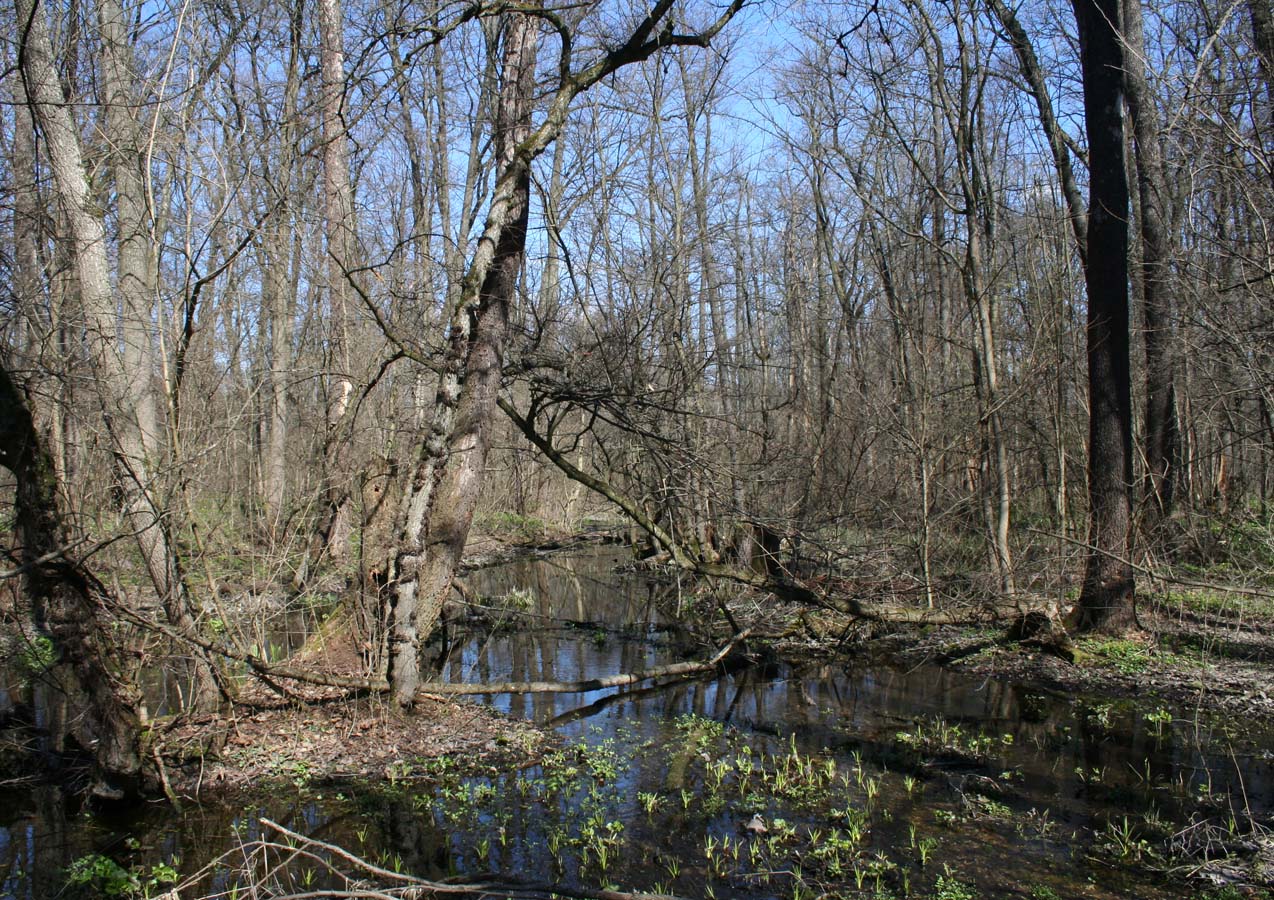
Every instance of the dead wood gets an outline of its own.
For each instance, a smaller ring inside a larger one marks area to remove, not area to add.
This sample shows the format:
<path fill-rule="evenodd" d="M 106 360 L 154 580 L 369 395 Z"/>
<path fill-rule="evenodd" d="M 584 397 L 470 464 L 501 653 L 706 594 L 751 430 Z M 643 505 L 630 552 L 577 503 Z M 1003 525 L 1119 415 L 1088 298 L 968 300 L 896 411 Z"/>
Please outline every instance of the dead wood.
<path fill-rule="evenodd" d="M 661 666 L 635 673 L 625 673 L 573 682 L 514 682 L 490 684 L 461 684 L 431 683 L 417 691 L 417 698 L 436 698 L 442 695 L 472 695 L 502 693 L 577 693 L 641 683 L 661 678 L 681 678 L 713 671 L 739 644 L 753 633 L 749 627 L 738 633 L 707 661 L 690 661 Z M 326 673 L 288 665 L 270 663 L 258 656 L 191 634 L 186 634 L 119 604 L 116 610 L 121 616 L 142 627 L 149 628 L 174 640 L 192 643 L 204 650 L 247 665 L 257 677 L 264 679 L 292 679 L 303 683 L 375 693 L 386 693 L 389 689 L 389 683 L 383 678 Z"/>
<path fill-rule="evenodd" d="M 522 900 L 565 896 L 576 900 L 680 900 L 673 895 L 625 892 L 602 888 L 573 887 L 561 884 L 532 882 L 503 877 L 469 881 L 456 880 L 434 881 L 387 869 L 362 858 L 339 846 L 300 834 L 265 817 L 258 821 L 266 829 L 279 835 L 281 840 L 257 839 L 232 852 L 241 862 L 238 869 L 247 875 L 253 862 L 269 862 L 268 870 L 272 874 L 283 871 L 292 860 L 302 859 L 321 866 L 346 882 L 346 889 L 328 889 L 271 895 L 282 900 L 305 900 L 323 898 L 377 898 L 381 900 L 400 900 L 433 896 L 464 896 L 516 898 Z M 204 900 L 225 897 L 225 892 L 206 896 Z M 195 879 L 209 873 L 206 867 Z M 368 877 L 376 880 L 374 885 L 367 885 Z M 342 871 L 342 866 L 349 867 L 353 872 Z"/>
<path fill-rule="evenodd" d="M 737 646 L 751 634 L 752 629 L 748 628 L 738 633 L 711 658 L 706 661 L 683 662 L 661 666 L 635 673 L 625 673 L 577 681 L 530 682 L 511 682 L 487 684 L 433 684 L 429 687 L 435 694 L 452 695 L 463 695 L 509 693 L 581 693 L 595 690 L 632 685 L 663 678 L 680 678 L 713 672 Z"/>

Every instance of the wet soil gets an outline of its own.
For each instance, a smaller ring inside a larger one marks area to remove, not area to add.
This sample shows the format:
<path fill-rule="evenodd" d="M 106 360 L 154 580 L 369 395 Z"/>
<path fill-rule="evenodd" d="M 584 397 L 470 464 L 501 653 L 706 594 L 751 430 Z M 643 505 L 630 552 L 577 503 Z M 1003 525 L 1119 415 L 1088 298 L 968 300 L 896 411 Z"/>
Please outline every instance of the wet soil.
<path fill-rule="evenodd" d="M 1230 712 L 1262 730 L 1274 725 L 1274 632 L 1266 626 L 1202 620 L 1186 620 L 1151 609 L 1141 612 L 1142 631 L 1118 642 L 1079 639 L 1074 662 L 1048 650 L 1011 640 L 998 628 L 900 626 L 879 637 L 865 640 L 846 650 L 851 658 L 885 660 L 904 665 L 935 663 L 955 669 L 1073 695 L 1164 700 L 1179 706 Z"/>
<path fill-rule="evenodd" d="M 513 720 L 486 707 L 440 699 L 424 699 L 410 712 L 399 711 L 380 698 L 334 696 L 304 705 L 284 700 L 237 706 L 231 716 L 188 721 L 160 735 L 156 745 L 167 762 L 170 789 L 180 797 L 199 799 L 274 786 L 398 782 L 433 758 L 452 757 L 468 775 L 490 774 L 530 764 L 554 741 L 545 731 L 529 723 Z"/>
<path fill-rule="evenodd" d="M 485 775 L 531 765 L 557 739 L 552 733 L 529 722 L 506 716 L 486 706 L 439 697 L 425 697 L 409 711 L 397 709 L 384 696 L 332 686 L 306 685 L 280 679 L 273 685 L 250 680 L 244 685 L 230 714 L 176 719 L 155 729 L 154 749 L 164 764 L 165 791 L 179 797 L 203 799 L 279 785 L 398 782 L 430 760 L 449 756 L 466 775 Z M 353 632 L 347 612 L 339 609 L 290 660 L 322 673 L 358 678 L 363 660 L 349 639 Z M 475 535 L 466 548 L 464 573 L 523 559 L 538 559 L 555 552 L 607 542 L 609 535 L 599 534 L 542 539 L 533 543 L 510 541 L 494 535 Z"/>
<path fill-rule="evenodd" d="M 787 607 L 760 596 L 730 595 L 733 622 L 696 635 L 672 627 L 672 617 L 721 622 L 719 599 L 705 587 L 616 571 L 622 552 L 592 552 L 573 559 L 487 541 L 463 578 L 477 613 L 453 640 L 442 676 L 449 681 L 572 680 L 710 654 L 740 623 L 756 629 L 745 655 L 763 662 L 702 679 L 614 694 L 489 696 L 482 705 L 427 698 L 410 715 L 395 711 L 376 696 L 319 688 L 290 689 L 288 698 L 254 685 L 230 719 L 186 723 L 156 732 L 177 797 L 227 798 L 225 820 L 195 822 L 189 803 L 177 829 L 154 823 L 129 828 L 164 857 L 228 846 L 262 814 L 377 858 L 400 858 L 406 870 L 436 877 L 493 871 L 589 885 L 615 883 L 692 896 L 805 896 L 798 869 L 813 888 L 844 896 L 871 896 L 871 886 L 922 897 L 980 886 L 981 896 L 1206 897 L 1207 884 L 1274 885 L 1274 739 L 1274 632 L 1255 621 L 1143 608 L 1143 632 L 1130 640 L 1079 640 L 1078 665 L 986 626 L 888 625 Z M 307 661 L 317 667 L 356 672 L 358 653 L 331 640 Z M 762 819 L 770 833 L 753 861 L 752 819 Z M 511 560 L 511 564 L 483 569 L 474 562 Z M 279 809 L 255 806 L 263 792 Z"/>

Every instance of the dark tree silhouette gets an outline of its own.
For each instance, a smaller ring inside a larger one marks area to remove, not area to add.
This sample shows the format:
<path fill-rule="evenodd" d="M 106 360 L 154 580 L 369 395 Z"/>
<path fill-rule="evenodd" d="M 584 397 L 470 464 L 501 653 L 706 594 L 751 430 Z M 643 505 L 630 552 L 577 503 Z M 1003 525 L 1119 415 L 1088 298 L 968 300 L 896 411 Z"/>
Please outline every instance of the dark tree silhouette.
<path fill-rule="evenodd" d="M 1118 0 L 1073 0 L 1079 35 L 1090 173 L 1088 248 L 1085 278 L 1088 298 L 1087 339 L 1090 408 L 1089 451 L 1090 546 L 1081 596 L 1074 623 L 1081 630 L 1123 631 L 1133 625 L 1135 587 L 1129 552 L 1132 499 L 1132 423 L 1129 346 L 1128 226 L 1129 191 L 1125 165 L 1123 103 L 1123 52 L 1120 34 L 1120 5 Z"/>

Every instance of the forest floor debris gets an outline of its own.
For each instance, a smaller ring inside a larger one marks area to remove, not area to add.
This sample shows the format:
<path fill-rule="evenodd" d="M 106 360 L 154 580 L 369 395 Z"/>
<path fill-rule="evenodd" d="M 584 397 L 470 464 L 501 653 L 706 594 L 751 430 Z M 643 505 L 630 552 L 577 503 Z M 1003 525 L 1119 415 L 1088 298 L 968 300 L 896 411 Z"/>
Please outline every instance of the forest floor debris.
<path fill-rule="evenodd" d="M 1125 638 L 1081 637 L 1076 643 L 1076 662 L 1070 662 L 1052 653 L 1007 639 L 1001 629 L 952 626 L 901 626 L 884 635 L 864 640 L 846 648 L 850 658 L 905 665 L 934 662 L 964 671 L 1072 694 L 1101 695 L 1114 698 L 1155 696 L 1180 705 L 1228 711 L 1274 727 L 1274 633 L 1262 627 L 1238 627 L 1233 624 L 1184 622 L 1148 609 L 1142 615 L 1143 633 Z"/>
<path fill-rule="evenodd" d="M 440 699 L 424 699 L 409 713 L 397 711 L 383 698 L 333 697 L 304 706 L 282 699 L 237 707 L 233 715 L 185 722 L 160 736 L 157 744 L 170 763 L 168 773 L 172 789 L 180 796 L 190 797 L 271 787 L 306 786 L 353 782 L 402 782 L 418 777 L 431 761 L 446 756 L 473 774 L 488 774 L 529 764 L 553 741 L 549 734 L 529 723 L 513 720 L 483 706 Z"/>

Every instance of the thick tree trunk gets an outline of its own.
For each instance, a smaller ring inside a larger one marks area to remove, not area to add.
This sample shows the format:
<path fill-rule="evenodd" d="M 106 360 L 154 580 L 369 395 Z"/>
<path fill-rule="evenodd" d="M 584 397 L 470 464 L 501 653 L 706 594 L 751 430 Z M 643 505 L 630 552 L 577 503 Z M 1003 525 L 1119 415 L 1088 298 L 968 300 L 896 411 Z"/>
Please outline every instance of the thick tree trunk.
<path fill-rule="evenodd" d="M 1257 51 L 1261 74 L 1267 97 L 1267 107 L 1265 120 L 1262 124 L 1266 130 L 1265 143 L 1267 147 L 1274 137 L 1270 132 L 1274 130 L 1274 14 L 1272 14 L 1270 0 L 1248 0 L 1248 7 L 1255 47 Z"/>
<path fill-rule="evenodd" d="M 405 503 L 406 514 L 396 567 L 390 637 L 390 679 L 395 700 L 404 706 L 412 703 L 419 678 L 419 638 L 432 629 L 457 568 L 483 481 L 493 415 L 500 394 L 502 357 L 511 301 L 525 250 L 531 164 L 562 132 L 574 98 L 623 66 L 646 59 L 667 46 L 706 46 L 742 7 L 743 0 L 734 0 L 709 27 L 696 34 L 680 34 L 663 24 L 675 0 L 658 0 L 625 41 L 580 70 L 571 72 L 566 46 L 560 61 L 558 86 L 547 103 L 543 121 L 532 129 L 539 18 L 525 13 L 504 13 L 499 20 L 503 46 L 494 128 L 495 181 L 485 225 L 462 281 L 450 336 L 451 345 L 440 384 L 434 427 L 423 445 Z M 453 419 L 448 410 L 456 387 Z M 451 417 L 454 424 L 445 430 L 439 427 Z"/>
<path fill-rule="evenodd" d="M 97 778 L 91 790 L 107 800 L 136 795 L 142 787 L 140 695 L 130 676 L 125 650 L 112 642 L 112 620 L 101 608 L 105 590 L 78 564 L 61 555 L 70 538 L 63 524 L 54 461 L 40 440 L 30 412 L 5 368 L 0 367 L 0 465 L 12 471 L 16 482 L 14 526 L 17 560 L 22 567 L 25 588 L 34 606 L 37 622 L 46 629 L 62 661 L 69 666 L 91 706 L 87 713 L 87 728 L 78 729 L 94 746 Z"/>
<path fill-rule="evenodd" d="M 417 521 L 398 557 L 394 612 L 390 637 L 390 679 L 395 700 L 405 707 L 413 702 L 419 681 L 419 637 L 433 629 L 458 567 L 484 478 L 496 402 L 502 381 L 502 362 L 510 308 L 525 249 L 530 194 L 530 159 L 518 151 L 530 132 L 538 35 L 536 19 L 522 14 L 509 14 L 504 21 L 503 61 L 495 131 L 497 189 L 482 240 L 494 242 L 489 265 L 478 280 L 476 268 L 468 274 L 461 299 L 461 314 L 474 320 L 466 340 L 453 325 L 451 355 L 462 358 L 453 424 L 442 448 L 428 449 L 431 457 L 424 470 L 437 487 L 414 486 L 412 501 L 423 508 L 407 514 Z M 452 403 L 452 386 L 444 374 L 438 403 L 441 409 Z M 436 428 L 431 441 L 443 438 Z"/>
<path fill-rule="evenodd" d="M 1129 347 L 1128 231 L 1129 195 L 1125 165 L 1122 84 L 1123 56 L 1119 30 L 1120 0 L 1073 0 L 1079 32 L 1090 171 L 1087 290 L 1089 304 L 1087 330 L 1090 409 L 1089 452 L 1090 549 L 1075 623 L 1080 629 L 1125 630 L 1134 624 L 1134 575 L 1129 557 L 1132 502 L 1132 422 Z"/>
<path fill-rule="evenodd" d="M 84 334 L 114 460 L 122 508 L 136 538 L 147 572 L 173 625 L 183 634 L 195 630 L 195 614 L 166 532 L 166 520 L 154 494 L 152 462 L 147 453 L 147 414 L 135 406 L 136 392 L 148 383 L 150 373 L 136 371 L 137 358 L 120 351 L 118 315 L 107 260 L 105 231 L 100 211 L 95 209 L 83 165 L 77 132 L 65 102 L 54 65 L 46 17 L 33 0 L 17 0 L 17 21 L 22 24 L 26 38 L 21 50 L 21 65 L 29 102 L 44 135 L 57 195 L 69 223 L 73 245 L 73 258 L 85 320 Z M 215 666 L 205 654 L 192 662 L 190 702 L 202 708 L 216 703 L 221 693 Z M 135 341 L 137 331 L 124 327 L 125 337 Z"/>

